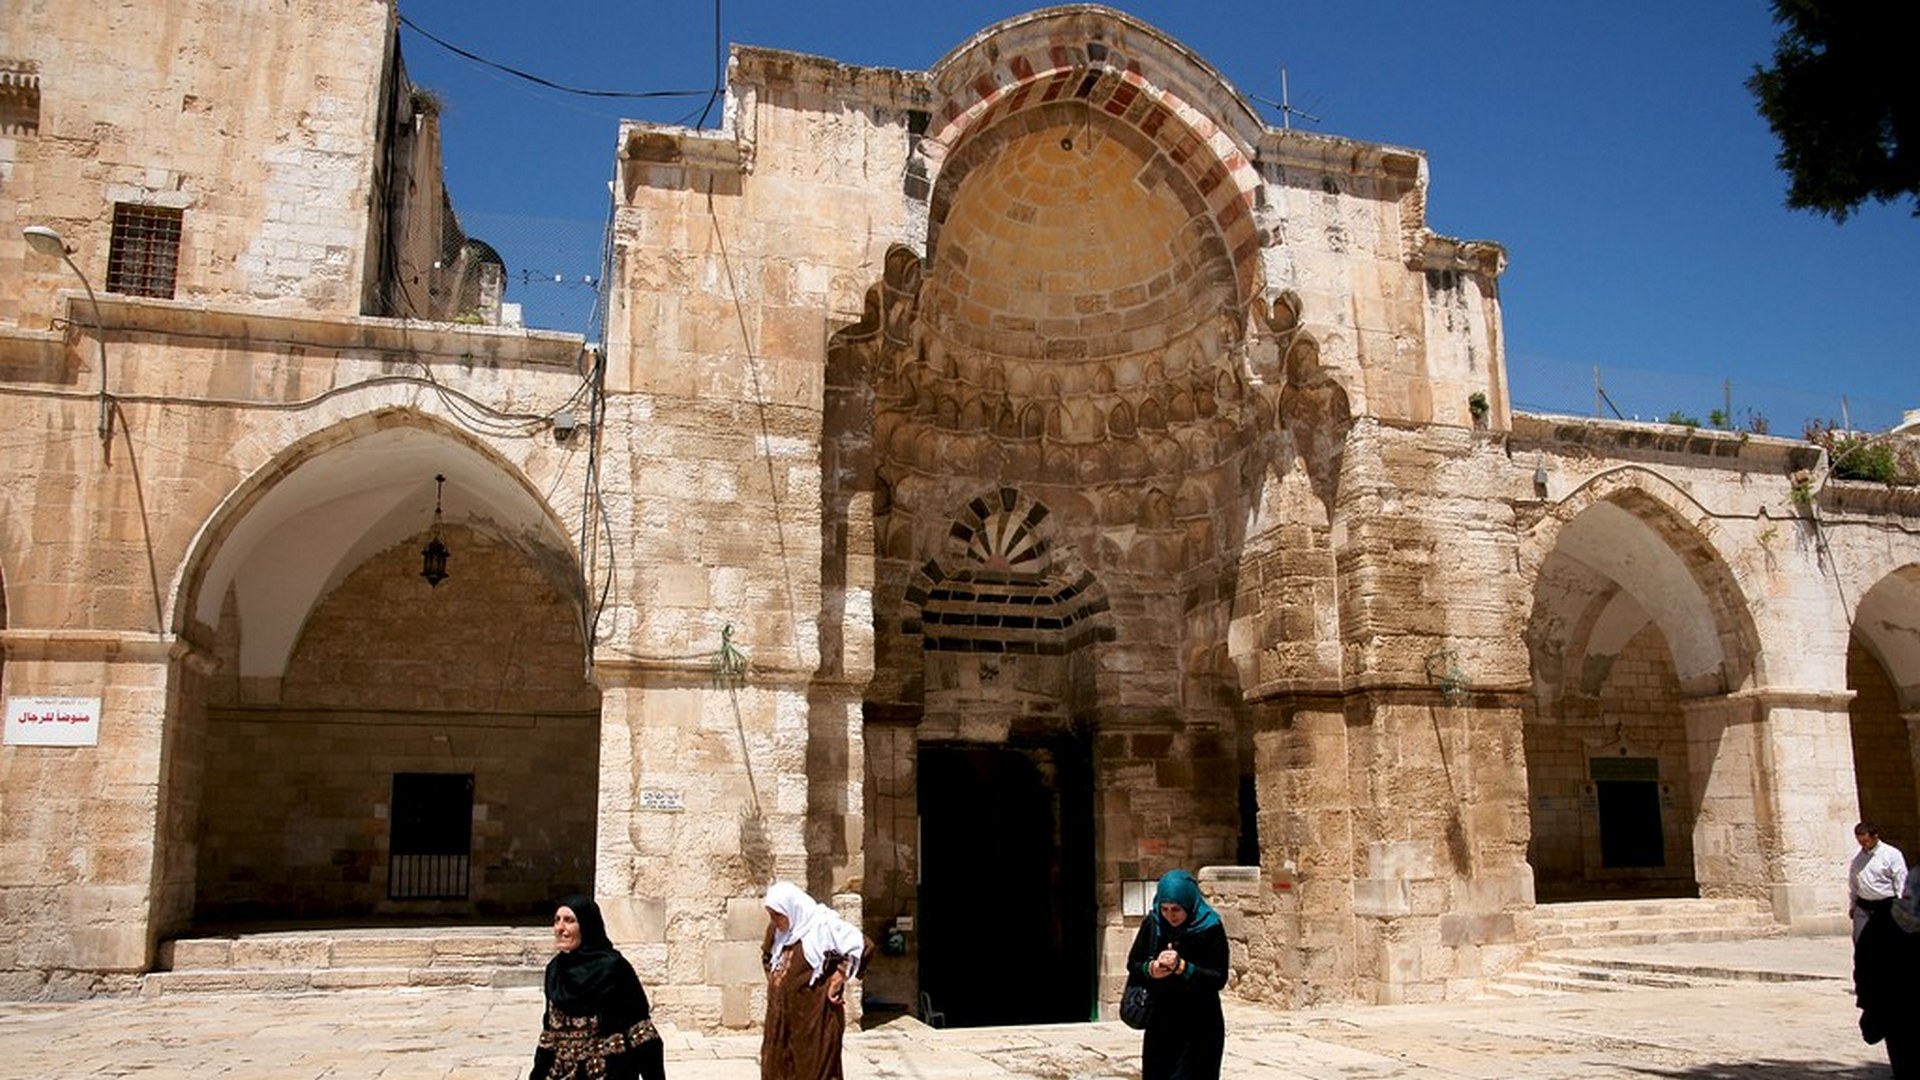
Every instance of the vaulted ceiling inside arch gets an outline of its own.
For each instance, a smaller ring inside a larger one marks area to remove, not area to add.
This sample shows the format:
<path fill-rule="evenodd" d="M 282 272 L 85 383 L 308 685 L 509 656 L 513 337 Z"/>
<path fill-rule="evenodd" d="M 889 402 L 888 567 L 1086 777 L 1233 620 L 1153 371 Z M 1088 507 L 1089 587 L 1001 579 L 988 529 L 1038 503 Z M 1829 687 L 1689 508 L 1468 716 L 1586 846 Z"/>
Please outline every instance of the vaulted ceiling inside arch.
<path fill-rule="evenodd" d="M 216 542 L 193 599 L 192 618 L 211 627 L 232 589 L 242 630 L 237 674 L 247 677 L 277 676 L 283 671 L 305 621 L 321 600 L 368 558 L 430 527 L 437 494 L 447 523 L 461 523 L 499 538 L 571 590 L 574 570 L 567 542 L 537 498 L 516 478 L 466 444 L 422 428 L 398 424 L 352 440 L 293 465 L 278 463 L 265 471 L 276 478 Z M 446 476 L 444 491 L 435 482 L 436 474 Z"/>
<path fill-rule="evenodd" d="M 996 356 L 1074 364 L 1148 352 L 1185 337 L 1231 305 L 1235 290 L 1233 268 L 1213 218 L 1190 182 L 1140 130 L 1075 103 L 1030 109 L 981 134 L 948 167 L 962 174 L 939 221 L 922 315 L 930 332 L 960 346 Z"/>
<path fill-rule="evenodd" d="M 1169 114 L 1149 113 L 1157 139 L 1131 121 L 1069 99 L 1030 107 L 976 129 L 947 156 L 933 193 L 926 265 L 912 290 L 910 333 L 893 341 L 876 390 L 875 449 L 889 494 L 883 548 L 902 559 L 924 559 L 968 500 L 981 489 L 1009 485 L 1053 508 L 1063 542 L 1078 547 L 1098 573 L 1139 573 L 1156 579 L 1229 556 L 1244 528 L 1244 504 L 1264 473 L 1258 455 L 1275 410 L 1250 384 L 1241 345 L 1247 314 L 1227 242 L 1190 169 L 1174 164 L 1180 153 L 1207 152 Z"/>
<path fill-rule="evenodd" d="M 1557 548 L 1543 565 L 1535 587 L 1535 603 L 1529 635 L 1536 653 L 1535 679 L 1555 683 L 1575 672 L 1542 670 L 1541 657 L 1549 654 L 1568 664 L 1586 657 L 1615 655 L 1650 621 L 1661 629 L 1682 684 L 1697 692 L 1726 691 L 1726 657 L 1713 605 L 1685 561 L 1647 521 L 1614 503 L 1600 502 L 1584 510 L 1562 531 Z"/>
<path fill-rule="evenodd" d="M 1920 700 L 1920 565 L 1909 565 L 1879 581 L 1860 598 L 1854 625 L 1855 634 L 1865 641 L 1894 683 L 1904 706 L 1910 708 Z"/>

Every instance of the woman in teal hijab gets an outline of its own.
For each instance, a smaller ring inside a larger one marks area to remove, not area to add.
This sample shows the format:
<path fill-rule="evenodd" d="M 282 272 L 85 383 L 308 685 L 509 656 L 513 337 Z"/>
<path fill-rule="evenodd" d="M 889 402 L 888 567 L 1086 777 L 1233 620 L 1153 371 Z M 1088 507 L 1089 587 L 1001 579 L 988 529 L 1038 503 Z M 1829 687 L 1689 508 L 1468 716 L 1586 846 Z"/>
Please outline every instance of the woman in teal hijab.
<path fill-rule="evenodd" d="M 1219 1080 L 1224 1049 L 1224 1020 L 1219 997 L 1228 975 L 1228 944 L 1218 914 L 1206 903 L 1193 876 L 1184 870 L 1173 870 L 1160 877 L 1152 912 L 1143 920 L 1128 959 L 1129 985 L 1147 985 L 1153 1002 L 1143 1037 L 1141 1080 Z"/>

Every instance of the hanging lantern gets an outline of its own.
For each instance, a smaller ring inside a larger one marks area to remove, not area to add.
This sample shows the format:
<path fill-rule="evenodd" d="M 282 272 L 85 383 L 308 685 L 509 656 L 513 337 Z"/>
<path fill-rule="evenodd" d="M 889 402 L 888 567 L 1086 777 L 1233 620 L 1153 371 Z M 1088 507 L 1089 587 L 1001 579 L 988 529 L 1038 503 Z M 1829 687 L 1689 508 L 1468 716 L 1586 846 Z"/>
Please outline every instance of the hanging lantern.
<path fill-rule="evenodd" d="M 442 522 L 442 494 L 446 477 L 436 474 L 436 501 L 429 543 L 422 549 L 423 565 L 421 576 L 434 588 L 449 576 L 446 569 L 448 551 L 441 538 Z"/>

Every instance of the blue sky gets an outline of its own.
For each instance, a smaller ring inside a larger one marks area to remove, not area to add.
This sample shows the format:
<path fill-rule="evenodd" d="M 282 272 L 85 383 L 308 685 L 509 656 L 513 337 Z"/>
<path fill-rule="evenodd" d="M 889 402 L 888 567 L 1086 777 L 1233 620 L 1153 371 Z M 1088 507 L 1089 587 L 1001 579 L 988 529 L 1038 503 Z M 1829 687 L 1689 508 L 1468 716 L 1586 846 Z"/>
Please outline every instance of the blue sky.
<path fill-rule="evenodd" d="M 1593 414 L 1595 366 L 1609 398 L 1625 414 L 1652 420 L 1676 411 L 1702 418 L 1731 399 L 1734 420 L 1764 415 L 1774 434 L 1798 435 L 1808 419 L 1849 419 L 1857 428 L 1886 428 L 1920 403 L 1920 224 L 1908 204 L 1866 207 L 1844 225 L 1783 207 L 1785 180 L 1774 165 L 1775 142 L 1742 83 L 1757 63 L 1769 63 L 1777 29 L 1763 0 L 1421 3 L 1380 0 L 1261 4 L 1158 0 L 1119 6 L 1195 49 L 1246 95 L 1278 100 L 1283 66 L 1294 106 L 1320 117 L 1309 130 L 1424 150 L 1430 167 L 1429 224 L 1442 234 L 1504 243 L 1511 259 L 1501 287 L 1512 398 L 1524 410 Z M 412 79 L 440 94 L 449 189 L 467 230 L 499 247 L 509 266 L 509 298 L 526 303 L 532 321 L 582 332 L 596 266 L 620 118 L 695 123 L 707 98 L 606 99 L 560 94 L 488 69 L 403 28 L 402 49 Z M 712 89 L 716 69 L 715 7 L 691 3 L 583 0 L 539 7 L 496 0 L 401 0 L 401 13 L 428 32 L 473 53 L 572 87 L 638 92 Z M 721 40 L 811 53 L 858 64 L 923 70 L 981 29 L 1034 5 L 990 1 L 732 0 L 719 6 Z"/>

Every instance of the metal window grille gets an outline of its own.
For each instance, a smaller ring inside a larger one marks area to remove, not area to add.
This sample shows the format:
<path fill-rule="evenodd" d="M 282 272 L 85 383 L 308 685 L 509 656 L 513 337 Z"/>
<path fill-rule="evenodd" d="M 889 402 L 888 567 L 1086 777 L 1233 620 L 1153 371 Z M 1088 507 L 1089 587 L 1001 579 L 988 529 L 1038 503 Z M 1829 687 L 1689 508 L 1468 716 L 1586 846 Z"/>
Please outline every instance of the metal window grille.
<path fill-rule="evenodd" d="M 400 773 L 393 774 L 388 877 L 389 899 L 466 899 L 469 895 L 474 779 L 472 774 Z"/>
<path fill-rule="evenodd" d="M 183 219 L 182 210 L 130 204 L 116 204 L 114 213 L 106 283 L 107 292 L 169 299 L 174 296 Z"/>

